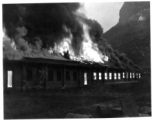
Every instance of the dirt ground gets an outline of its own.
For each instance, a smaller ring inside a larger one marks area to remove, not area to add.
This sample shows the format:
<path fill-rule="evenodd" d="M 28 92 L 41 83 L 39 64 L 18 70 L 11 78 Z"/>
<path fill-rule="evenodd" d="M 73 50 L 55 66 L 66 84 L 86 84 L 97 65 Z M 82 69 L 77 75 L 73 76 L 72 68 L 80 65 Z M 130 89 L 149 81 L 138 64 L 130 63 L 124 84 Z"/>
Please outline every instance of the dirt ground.
<path fill-rule="evenodd" d="M 151 90 L 150 88 L 151 84 L 150 80 L 150 76 L 146 76 L 141 79 L 138 84 L 131 87 L 125 88 L 127 87 L 119 87 L 115 85 L 111 86 L 107 85 L 101 86 L 97 86 L 78 88 L 74 88 L 62 90 L 63 89 L 57 89 L 45 91 L 33 91 L 21 92 L 5 93 L 4 96 L 4 118 L 7 119 L 26 119 L 33 118 L 31 119 L 37 118 L 41 119 L 46 118 L 63 118 L 67 115 L 66 114 L 75 109 L 79 107 L 90 105 L 98 103 L 106 102 L 118 99 L 124 95 L 126 94 L 130 94 L 135 97 L 134 98 L 138 106 L 145 106 L 143 105 L 151 106 Z"/>

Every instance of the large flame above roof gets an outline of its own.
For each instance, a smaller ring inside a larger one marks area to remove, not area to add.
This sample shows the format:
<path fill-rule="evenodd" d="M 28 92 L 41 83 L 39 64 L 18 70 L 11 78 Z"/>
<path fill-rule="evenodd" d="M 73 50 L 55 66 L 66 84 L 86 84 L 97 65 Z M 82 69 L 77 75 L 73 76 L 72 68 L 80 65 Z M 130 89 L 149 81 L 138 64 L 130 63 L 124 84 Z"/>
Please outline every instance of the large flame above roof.
<path fill-rule="evenodd" d="M 59 39 L 61 40 L 54 41 L 54 48 L 50 47 L 50 49 L 44 48 L 42 46 L 43 42 L 42 44 L 43 39 L 38 38 L 40 37 L 35 36 L 35 42 L 34 44 L 30 43 L 25 39 L 27 35 L 28 31 L 24 26 L 16 27 L 15 29 L 14 36 L 11 38 L 10 39 L 6 34 L 5 27 L 3 31 L 4 37 L 3 36 L 4 45 L 3 43 L 4 53 L 4 58 L 11 59 L 21 59 L 25 57 L 36 58 L 44 58 L 53 59 L 51 58 L 58 59 L 66 59 L 65 54 L 69 53 L 68 54 L 69 57 L 67 59 L 78 61 L 82 62 L 87 61 L 90 63 L 96 62 L 104 64 L 106 62 L 108 62 L 108 57 L 99 50 L 98 45 L 99 44 L 94 43 L 90 36 L 89 31 L 91 28 L 91 26 L 85 22 L 84 23 L 84 18 L 79 15 L 79 14 L 75 12 L 77 27 L 81 28 L 79 32 L 78 29 L 75 34 L 79 33 L 79 35 L 78 36 L 74 36 L 74 34 L 70 31 L 74 31 L 65 24 L 62 26 L 64 30 L 64 32 L 68 33 L 67 37 L 66 35 L 62 38 Z M 28 38 L 32 40 L 34 38 Z M 76 44 L 74 44 L 74 41 L 76 41 Z M 80 40 L 79 38 L 80 36 Z M 77 54 L 76 52 L 77 50 Z"/>
<path fill-rule="evenodd" d="M 55 43 L 55 44 L 54 48 L 46 51 L 47 50 L 41 50 L 38 52 L 32 51 L 32 48 L 31 49 L 31 51 L 22 51 L 18 50 L 16 45 L 15 44 L 14 40 L 12 40 L 5 34 L 5 30 L 4 28 L 3 34 L 3 38 L 4 46 L 2 46 L 6 49 L 8 49 L 4 52 L 5 56 L 4 57 L 8 56 L 8 59 L 20 59 L 24 57 L 29 57 L 38 58 L 38 57 L 51 59 L 52 57 L 56 55 L 61 58 L 61 54 L 63 57 L 66 52 L 70 53 L 69 54 L 69 57 L 71 60 L 83 62 L 83 61 L 87 61 L 91 63 L 95 62 L 102 63 L 109 61 L 107 56 L 102 54 L 101 51 L 99 51 L 97 44 L 93 43 L 90 37 L 89 32 L 89 26 L 81 21 L 79 21 L 82 26 L 83 30 L 83 40 L 81 46 L 80 52 L 79 55 L 75 55 L 74 51 L 71 44 L 73 39 L 73 37 L 71 33 L 69 36 L 70 37 L 63 38 L 60 43 Z M 30 44 L 29 47 L 31 47 L 32 46 Z M 70 33 L 70 29 L 69 32 Z M 8 52 L 9 51 L 11 52 Z M 8 53 L 10 54 L 7 54 Z"/>
<path fill-rule="evenodd" d="M 83 30 L 83 39 L 80 51 L 79 56 L 75 56 L 74 52 L 72 48 L 71 43 L 73 36 L 72 38 L 72 34 L 69 34 L 71 35 L 67 38 L 64 38 L 60 43 L 59 45 L 55 44 L 55 50 L 60 52 L 63 56 L 64 54 L 64 53 L 68 51 L 69 55 L 70 55 L 70 59 L 80 61 L 86 60 L 86 61 L 103 63 L 108 61 L 108 57 L 107 56 L 102 54 L 99 50 L 97 46 L 97 44 L 93 43 L 90 37 L 89 32 L 89 26 L 81 21 L 79 21 L 82 26 Z"/>

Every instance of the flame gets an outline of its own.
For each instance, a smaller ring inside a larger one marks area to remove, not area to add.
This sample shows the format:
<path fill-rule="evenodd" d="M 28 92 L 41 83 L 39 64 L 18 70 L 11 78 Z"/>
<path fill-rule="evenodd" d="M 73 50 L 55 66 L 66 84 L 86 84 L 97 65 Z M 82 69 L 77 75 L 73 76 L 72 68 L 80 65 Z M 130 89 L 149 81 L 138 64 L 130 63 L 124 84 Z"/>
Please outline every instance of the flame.
<path fill-rule="evenodd" d="M 92 64 L 94 62 L 102 63 L 102 64 L 108 61 L 108 57 L 101 52 L 98 48 L 98 45 L 92 42 L 91 37 L 90 38 L 89 31 L 90 27 L 86 24 L 84 23 L 80 20 L 79 22 L 83 29 L 83 38 L 79 55 L 77 56 L 76 56 L 72 47 L 72 43 L 73 37 L 71 32 L 65 25 L 64 28 L 68 33 L 69 31 L 69 37 L 63 38 L 60 43 L 55 43 L 55 45 L 53 49 L 51 47 L 50 49 L 46 51 L 47 50 L 40 50 L 40 48 L 38 52 L 33 52 L 32 48 L 33 47 L 29 45 L 29 49 L 31 50 L 25 51 L 18 51 L 18 50 L 13 39 L 11 39 L 5 34 L 6 32 L 4 28 L 3 31 L 3 36 L 4 48 L 8 49 L 12 54 L 13 57 L 15 53 L 15 55 L 19 58 L 16 59 L 19 59 L 26 56 L 27 57 L 38 57 L 47 58 L 51 58 L 51 55 L 53 55 L 55 51 L 55 53 L 61 53 L 62 55 L 63 56 L 65 52 L 69 51 L 69 56 L 71 60 L 78 61 L 85 63 L 87 61 Z M 22 40 L 21 38 L 20 40 Z M 19 56 L 21 57 L 18 57 Z"/>
<path fill-rule="evenodd" d="M 3 28 L 3 33 L 2 31 L 3 39 L 3 43 L 4 41 L 3 47 L 7 47 L 5 43 L 9 44 L 10 47 L 14 50 L 16 50 L 16 46 L 14 40 L 12 40 L 5 34 L 6 32 L 5 28 Z"/>
<path fill-rule="evenodd" d="M 83 35 L 83 39 L 81 48 L 79 56 L 75 56 L 74 52 L 72 48 L 71 43 L 73 37 L 71 33 L 70 35 L 71 36 L 67 38 L 63 38 L 61 42 L 59 44 L 55 44 L 54 50 L 59 52 L 63 55 L 65 54 L 63 53 L 69 51 L 70 59 L 73 60 L 82 62 L 85 61 L 89 61 L 90 63 L 94 62 L 103 63 L 108 61 L 108 57 L 107 56 L 102 54 L 99 50 L 97 44 L 93 43 L 91 39 L 89 33 L 89 29 L 91 28 L 81 21 L 79 21 L 82 26 L 84 34 Z"/>
<path fill-rule="evenodd" d="M 84 33 L 83 38 L 84 39 L 82 45 L 82 49 L 81 53 L 82 51 L 81 55 L 85 57 L 90 60 L 97 62 L 105 63 L 104 62 L 104 61 L 108 61 L 108 57 L 103 55 L 99 50 L 97 46 L 97 44 L 93 43 L 90 37 L 89 32 L 89 28 L 90 30 L 89 26 L 88 26 L 84 23 L 81 21 L 80 22 L 81 26 L 82 25 Z"/>
<path fill-rule="evenodd" d="M 54 50 L 61 53 L 63 56 L 64 54 L 64 52 L 69 51 L 70 55 L 74 55 L 74 53 L 71 46 L 71 39 L 69 38 L 63 38 L 63 40 L 57 45 L 55 42 Z"/>

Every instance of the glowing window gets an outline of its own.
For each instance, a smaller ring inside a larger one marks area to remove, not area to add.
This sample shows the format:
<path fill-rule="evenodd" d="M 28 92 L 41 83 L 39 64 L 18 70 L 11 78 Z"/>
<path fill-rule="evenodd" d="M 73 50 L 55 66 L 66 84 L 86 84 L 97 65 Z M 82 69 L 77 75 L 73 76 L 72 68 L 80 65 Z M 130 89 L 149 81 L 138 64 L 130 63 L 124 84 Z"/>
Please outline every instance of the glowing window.
<path fill-rule="evenodd" d="M 84 73 L 84 85 L 87 85 L 87 73 Z"/>
<path fill-rule="evenodd" d="M 121 74 L 119 72 L 118 74 L 118 78 L 120 81 L 121 77 Z"/>
<path fill-rule="evenodd" d="M 125 73 L 123 71 L 123 78 L 125 78 Z"/>
<path fill-rule="evenodd" d="M 103 73 L 99 72 L 99 80 L 103 79 L 102 78 L 102 74 Z"/>
<path fill-rule="evenodd" d="M 141 74 L 139 72 L 139 78 L 141 78 Z"/>
<path fill-rule="evenodd" d="M 7 71 L 7 86 L 8 88 L 12 88 L 12 82 L 13 72 L 11 71 Z"/>
<path fill-rule="evenodd" d="M 97 75 L 95 71 L 93 74 L 94 81 L 95 80 L 97 79 Z"/>
<path fill-rule="evenodd" d="M 112 78 L 112 73 L 109 73 L 109 80 L 113 79 Z"/>
<path fill-rule="evenodd" d="M 107 77 L 107 73 L 105 73 L 105 80 L 109 79 Z"/>
<path fill-rule="evenodd" d="M 130 73 L 130 78 L 132 78 L 132 73 Z"/>
<path fill-rule="evenodd" d="M 133 78 L 135 78 L 135 73 L 132 73 Z"/>
<path fill-rule="evenodd" d="M 136 73 L 136 78 L 138 78 L 138 73 Z"/>
<path fill-rule="evenodd" d="M 118 79 L 117 78 L 117 74 L 115 72 L 114 74 L 114 80 Z"/>

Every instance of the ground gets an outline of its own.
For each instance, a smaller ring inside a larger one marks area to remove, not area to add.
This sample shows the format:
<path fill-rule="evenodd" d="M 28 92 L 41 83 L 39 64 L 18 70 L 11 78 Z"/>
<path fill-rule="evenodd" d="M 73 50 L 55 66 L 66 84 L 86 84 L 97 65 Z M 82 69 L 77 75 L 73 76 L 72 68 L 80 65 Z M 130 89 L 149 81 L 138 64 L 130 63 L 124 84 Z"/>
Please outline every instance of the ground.
<path fill-rule="evenodd" d="M 128 87 L 119 87 L 114 85 L 112 86 L 107 85 L 103 86 L 96 86 L 90 87 L 76 88 L 61 90 L 63 89 L 57 89 L 45 91 L 33 91 L 21 92 L 5 93 L 4 96 L 4 118 L 7 119 L 11 118 L 12 119 L 24 119 L 33 118 L 31 119 L 38 118 L 40 119 L 45 118 L 63 118 L 67 115 L 66 114 L 72 111 L 77 108 L 84 106 L 93 105 L 93 104 L 106 102 L 118 99 L 124 95 L 126 94 L 130 94 L 135 97 L 134 98 L 137 104 L 137 105 L 142 106 L 146 105 L 151 106 L 151 98 L 150 87 L 151 85 L 149 76 L 145 77 L 143 77 L 140 81 L 138 85 L 134 85 L 128 89 L 126 88 Z"/>

